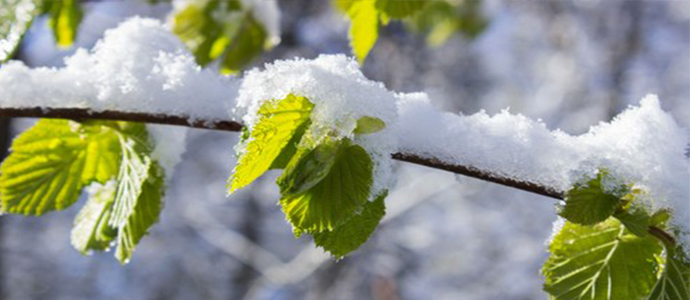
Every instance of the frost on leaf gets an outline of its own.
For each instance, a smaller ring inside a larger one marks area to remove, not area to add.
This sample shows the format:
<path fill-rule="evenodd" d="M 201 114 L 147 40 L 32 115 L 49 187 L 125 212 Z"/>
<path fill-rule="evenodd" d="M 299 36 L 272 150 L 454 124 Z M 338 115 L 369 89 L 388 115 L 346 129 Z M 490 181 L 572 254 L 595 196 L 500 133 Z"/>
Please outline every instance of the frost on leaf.
<path fill-rule="evenodd" d="M 264 102 L 258 112 L 259 121 L 250 131 L 246 147 L 241 151 L 235 171 L 230 180 L 229 193 L 233 192 L 248 185 L 268 170 L 281 155 L 283 151 L 294 151 L 295 143 L 300 140 L 299 134 L 304 132 L 304 126 L 308 126 L 310 116 L 313 105 L 307 98 L 289 95 L 284 99 Z"/>

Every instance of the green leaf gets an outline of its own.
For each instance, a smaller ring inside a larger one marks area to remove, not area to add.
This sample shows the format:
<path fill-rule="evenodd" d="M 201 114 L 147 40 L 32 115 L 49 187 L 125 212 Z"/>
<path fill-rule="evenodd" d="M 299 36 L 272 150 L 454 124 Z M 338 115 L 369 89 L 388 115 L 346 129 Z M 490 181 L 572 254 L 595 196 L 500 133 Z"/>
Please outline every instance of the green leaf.
<path fill-rule="evenodd" d="M 487 19 L 482 14 L 481 9 L 482 1 L 468 0 L 466 1 L 431 1 L 418 13 L 414 15 L 412 19 L 408 19 L 406 23 L 414 29 L 418 31 L 427 33 L 427 44 L 433 47 L 439 46 L 444 43 L 452 36 L 458 33 L 462 34 L 468 38 L 473 38 L 477 36 L 487 27 L 488 23 Z"/>
<path fill-rule="evenodd" d="M 287 166 L 281 177 L 277 180 L 282 195 L 291 194 L 299 194 L 311 188 L 322 181 L 330 172 L 336 160 L 336 156 L 341 149 L 340 148 L 345 146 L 345 141 L 341 141 L 327 140 L 312 148 L 302 148 L 298 150 L 296 154 Z"/>
<path fill-rule="evenodd" d="M 551 243 L 550 248 L 551 255 L 545 264 L 542 271 L 545 276 L 544 289 L 555 299 L 559 300 L 642 299 L 647 295 L 656 281 L 656 271 L 658 267 L 656 257 L 660 254 L 662 249 L 654 238 L 650 236 L 642 238 L 631 234 L 621 223 L 614 219 L 610 219 L 605 222 L 592 226 L 583 226 L 567 222 Z"/>
<path fill-rule="evenodd" d="M 364 116 L 357 120 L 357 125 L 354 131 L 355 134 L 369 134 L 377 132 L 382 130 L 386 127 L 385 122 L 378 118 L 368 116 Z"/>
<path fill-rule="evenodd" d="M 368 200 L 373 178 L 373 163 L 367 152 L 360 146 L 352 144 L 348 139 L 343 139 L 337 147 L 338 151 L 335 155 L 335 159 L 329 173 L 317 184 L 307 191 L 297 194 L 283 194 L 280 203 L 288 219 L 293 226 L 298 237 L 302 232 L 313 233 L 333 230 L 354 216 Z M 291 161 L 290 165 L 305 165 L 298 162 Z M 303 157 L 296 154 L 293 159 L 298 160 Z M 291 172 L 302 172 L 297 169 Z"/>
<path fill-rule="evenodd" d="M 379 13 L 375 6 L 375 1 L 366 1 L 354 1 L 350 3 L 347 10 L 347 14 L 351 21 L 350 33 L 349 32 L 352 49 L 360 64 L 363 64 L 368 54 L 375 44 L 378 37 L 379 23 Z"/>
<path fill-rule="evenodd" d="M 92 250 L 103 251 L 109 248 L 111 243 L 117 237 L 117 231 L 109 225 L 109 220 L 112 212 L 111 210 L 115 195 L 114 181 L 104 186 L 100 185 L 94 186 L 87 202 L 76 217 L 71 234 L 71 240 L 73 247 L 83 254 L 89 254 Z"/>
<path fill-rule="evenodd" d="M 134 249 L 140 240 L 147 232 L 150 226 L 157 222 L 162 206 L 163 187 L 164 177 L 162 168 L 150 157 L 152 149 L 144 124 L 131 123 L 119 133 L 123 152 L 121 165 L 117 180 L 117 186 L 109 225 L 118 230 L 117 238 L 118 244 L 115 255 L 120 262 L 125 263 L 129 260 Z"/>
<path fill-rule="evenodd" d="M 643 237 L 648 234 L 647 230 L 650 225 L 650 215 L 642 208 L 637 207 L 633 206 L 625 212 L 618 212 L 614 214 L 614 217 L 620 221 L 630 232 L 638 236 Z"/>
<path fill-rule="evenodd" d="M 49 22 L 50 26 L 53 30 L 54 35 L 57 45 L 63 47 L 68 47 L 72 45 L 76 38 L 78 27 L 83 17 L 83 13 L 78 0 L 64 0 L 60 1 L 46 0 L 41 2 L 43 3 L 42 11 L 50 16 Z"/>
<path fill-rule="evenodd" d="M 7 61 L 13 56 L 21 41 L 25 33 L 29 28 L 33 20 L 39 12 L 37 8 L 34 0 L 0 0 L 0 32 L 0 63 Z"/>
<path fill-rule="evenodd" d="M 418 12 L 422 10 L 429 1 L 423 0 L 376 0 L 375 3 L 377 9 L 381 12 L 385 13 L 389 17 L 393 19 L 400 19 L 408 17 L 413 15 Z"/>
<path fill-rule="evenodd" d="M 257 21 L 248 8 L 243 8 L 241 2 L 237 0 L 226 1 L 212 0 L 203 2 L 196 2 L 190 1 L 187 6 L 173 17 L 173 32 L 178 35 L 195 56 L 197 62 L 203 66 L 218 58 L 222 58 L 221 71 L 225 73 L 234 73 L 239 71 L 270 46 L 267 34 L 262 24 Z"/>
<path fill-rule="evenodd" d="M 16 213 L 30 215 L 40 215 L 49 211 L 66 209 L 77 200 L 82 188 L 94 181 L 103 183 L 116 175 L 119 162 L 119 146 L 114 131 L 97 123 L 93 125 L 84 125 L 64 120 L 52 120 L 44 119 L 18 137 L 13 142 L 10 154 L 0 168 L 0 197 L 2 201 L 2 212 Z"/>
<path fill-rule="evenodd" d="M 337 258 L 341 258 L 354 251 L 367 241 L 378 225 L 385 214 L 385 205 L 384 200 L 387 195 L 387 191 L 380 195 L 372 202 L 367 202 L 364 206 L 361 213 L 354 216 L 349 220 L 332 231 L 326 231 L 313 234 L 315 244 L 323 248 Z"/>
<path fill-rule="evenodd" d="M 661 275 L 650 294 L 646 299 L 649 300 L 690 300 L 690 263 L 682 248 L 665 244 L 666 248 L 666 261 Z"/>
<path fill-rule="evenodd" d="M 596 178 L 591 180 L 586 185 L 577 185 L 566 193 L 565 200 L 565 204 L 559 214 L 570 222 L 583 225 L 591 225 L 602 222 L 614 214 L 615 211 L 620 207 L 621 203 L 620 199 L 613 195 L 604 192 L 601 183 L 603 176 L 605 176 L 605 172 L 600 172 Z"/>
<path fill-rule="evenodd" d="M 232 40 L 227 47 L 225 57 L 222 62 L 222 66 L 221 71 L 226 74 L 234 74 L 240 71 L 250 62 L 261 54 L 267 46 L 268 34 L 260 23 L 255 20 L 251 14 L 246 13 L 239 27 L 232 36 Z"/>
<path fill-rule="evenodd" d="M 259 121 L 251 130 L 249 140 L 244 152 L 240 154 L 234 173 L 230 180 L 229 193 L 248 185 L 269 169 L 287 146 L 295 143 L 294 139 L 296 134 L 304 131 L 300 128 L 309 121 L 310 116 L 313 105 L 308 99 L 290 94 L 285 99 L 268 101 L 262 105 L 258 112 Z"/>

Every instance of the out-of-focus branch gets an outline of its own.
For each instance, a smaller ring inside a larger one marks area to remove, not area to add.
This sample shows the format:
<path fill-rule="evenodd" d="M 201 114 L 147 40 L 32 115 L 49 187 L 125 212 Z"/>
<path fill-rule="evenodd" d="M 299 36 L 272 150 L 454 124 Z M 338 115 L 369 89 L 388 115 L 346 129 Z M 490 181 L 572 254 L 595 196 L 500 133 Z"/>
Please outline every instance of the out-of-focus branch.
<path fill-rule="evenodd" d="M 198 120 L 190 121 L 190 116 L 125 112 L 110 110 L 96 112 L 81 108 L 7 108 L 0 107 L 0 117 L 19 117 L 52 118 L 70 119 L 74 120 L 95 119 L 129 121 L 184 126 L 207 129 L 229 131 L 241 131 L 243 124 L 230 120 Z M 483 180 L 558 199 L 564 198 L 561 192 L 554 189 L 527 181 L 523 181 L 499 175 L 487 170 L 483 170 L 470 166 L 460 165 L 442 161 L 433 157 L 426 157 L 411 153 L 393 153 L 392 158 L 398 160 L 448 171 Z"/>

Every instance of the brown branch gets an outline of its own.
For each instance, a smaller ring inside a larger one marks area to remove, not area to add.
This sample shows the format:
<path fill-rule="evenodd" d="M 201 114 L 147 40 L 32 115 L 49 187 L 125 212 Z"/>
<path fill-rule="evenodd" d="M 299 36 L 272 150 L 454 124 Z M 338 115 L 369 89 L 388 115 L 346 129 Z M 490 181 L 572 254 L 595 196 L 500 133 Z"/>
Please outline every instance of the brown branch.
<path fill-rule="evenodd" d="M 200 120 L 189 122 L 189 116 L 179 116 L 160 114 L 136 113 L 107 110 L 98 112 L 80 108 L 45 108 L 36 107 L 32 108 L 0 108 L 0 117 L 25 117 L 70 119 L 74 120 L 93 119 L 128 121 L 183 126 L 206 129 L 229 131 L 240 131 L 243 126 L 238 122 L 226 120 L 218 121 L 206 121 Z M 392 158 L 398 160 L 448 171 L 507 186 L 557 199 L 563 199 L 562 193 L 552 188 L 539 185 L 531 182 L 518 180 L 498 175 L 494 173 L 469 166 L 451 164 L 432 157 L 424 157 L 409 153 L 393 153 Z"/>
<path fill-rule="evenodd" d="M 213 121 L 196 120 L 190 122 L 189 116 L 174 116 L 162 114 L 134 113 L 108 110 L 97 112 L 79 108 L 0 108 L 0 118 L 22 117 L 70 119 L 74 120 L 93 119 L 140 122 L 157 124 L 185 126 L 195 128 L 228 131 L 241 131 L 243 124 L 229 120 Z M 451 164 L 432 157 L 425 157 L 409 153 L 393 153 L 392 158 L 398 160 L 443 170 L 507 186 L 560 200 L 564 200 L 564 194 L 556 189 L 540 185 L 532 182 L 519 180 L 499 175 L 495 173 L 470 166 Z M 661 229 L 650 225 L 648 231 L 652 234 L 671 244 L 675 244 L 673 237 Z"/>

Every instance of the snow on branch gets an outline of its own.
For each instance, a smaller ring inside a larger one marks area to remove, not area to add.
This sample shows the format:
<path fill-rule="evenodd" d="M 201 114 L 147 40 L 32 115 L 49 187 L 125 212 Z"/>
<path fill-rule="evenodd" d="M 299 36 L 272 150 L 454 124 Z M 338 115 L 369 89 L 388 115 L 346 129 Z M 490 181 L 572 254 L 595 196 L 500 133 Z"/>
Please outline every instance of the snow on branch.
<path fill-rule="evenodd" d="M 366 78 L 355 61 L 342 55 L 324 55 L 312 60 L 299 59 L 275 62 L 245 73 L 243 79 L 219 75 L 212 70 L 201 69 L 177 38 L 156 20 L 132 19 L 109 31 L 92 51 L 80 50 L 67 60 L 64 68 L 29 68 L 20 62 L 11 62 L 0 67 L 0 117 L 26 117 L 123 120 L 233 131 L 239 131 L 245 125 L 251 130 L 257 121 L 257 112 L 263 103 L 292 94 L 307 98 L 315 106 L 310 118 L 321 130 L 310 133 L 315 137 L 331 134 L 351 138 L 371 155 L 374 165 L 374 191 L 391 188 L 393 180 L 391 158 L 466 175 L 554 198 L 562 198 L 565 191 L 584 178 L 591 178 L 604 169 L 620 182 L 606 183 L 612 185 L 629 184 L 646 191 L 641 204 L 655 210 L 668 208 L 674 210 L 674 225 L 690 233 L 690 190 L 686 187 L 690 174 L 690 162 L 685 153 L 688 138 L 687 129 L 681 128 L 669 114 L 663 111 L 656 96 L 646 96 L 638 106 L 629 108 L 609 123 L 601 123 L 582 135 L 570 135 L 559 130 L 550 130 L 544 123 L 507 111 L 491 116 L 484 112 L 468 115 L 439 111 L 425 93 L 401 94 L 387 90 L 384 85 Z M 352 136 L 358 121 L 364 117 L 374 117 L 385 123 L 385 130 L 362 136 Z"/>

